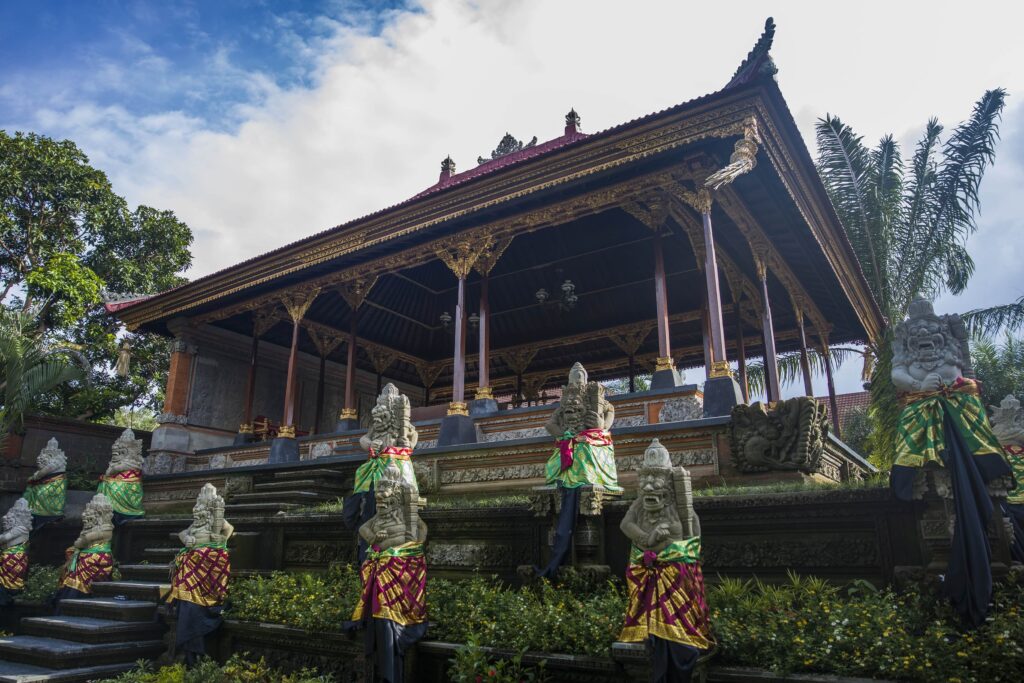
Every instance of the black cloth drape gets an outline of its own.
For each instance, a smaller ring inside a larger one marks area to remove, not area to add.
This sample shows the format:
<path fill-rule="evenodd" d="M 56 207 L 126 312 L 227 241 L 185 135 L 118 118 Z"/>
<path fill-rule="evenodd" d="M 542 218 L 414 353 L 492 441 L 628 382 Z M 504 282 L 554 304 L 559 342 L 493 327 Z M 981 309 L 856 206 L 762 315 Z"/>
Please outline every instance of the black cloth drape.
<path fill-rule="evenodd" d="M 651 653 L 650 683 L 690 683 L 693 671 L 702 652 L 696 648 L 671 641 L 655 636 L 650 636 L 647 641 L 648 648 Z"/>
<path fill-rule="evenodd" d="M 373 669 L 366 672 L 366 681 L 382 681 L 386 683 L 404 683 L 404 657 L 409 648 L 425 636 L 428 628 L 427 623 L 404 626 L 388 619 L 367 617 L 361 621 L 348 621 L 343 623 L 342 630 L 346 632 L 363 631 L 364 650 L 367 666 Z"/>
<path fill-rule="evenodd" d="M 1024 504 L 1013 504 L 1003 501 L 1002 508 L 1005 515 L 1010 519 L 1013 530 L 1013 541 L 1011 547 L 1011 551 L 1012 559 L 1024 563 Z"/>
<path fill-rule="evenodd" d="M 223 606 L 206 607 L 182 600 L 174 600 L 177 617 L 175 636 L 175 649 L 184 653 L 186 665 L 191 666 L 206 655 L 205 644 L 205 637 L 218 629 L 223 621 L 222 613 Z"/>
<path fill-rule="evenodd" d="M 536 568 L 537 576 L 552 579 L 571 553 L 575 527 L 579 510 L 580 487 L 570 488 L 559 486 L 561 501 L 561 507 L 557 521 L 554 540 L 551 550 L 549 562 L 544 569 Z"/>
<path fill-rule="evenodd" d="M 360 567 L 365 559 L 368 545 L 358 534 L 358 529 L 376 514 L 375 492 L 372 488 L 365 492 L 353 493 L 343 501 L 342 518 L 346 528 L 357 532 L 358 554 L 358 564 Z"/>

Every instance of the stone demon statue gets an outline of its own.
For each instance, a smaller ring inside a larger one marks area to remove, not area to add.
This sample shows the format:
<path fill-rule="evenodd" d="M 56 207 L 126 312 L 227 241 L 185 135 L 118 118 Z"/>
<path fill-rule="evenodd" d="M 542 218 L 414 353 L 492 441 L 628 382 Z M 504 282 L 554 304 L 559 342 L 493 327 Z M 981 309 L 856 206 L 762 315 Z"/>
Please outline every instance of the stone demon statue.
<path fill-rule="evenodd" d="M 360 526 L 359 535 L 371 546 L 361 567 L 363 591 L 347 629 L 363 629 L 366 659 L 373 664 L 373 672 L 366 679 L 400 683 L 404 675 L 404 655 L 408 648 L 425 635 L 427 626 L 425 541 L 428 530 L 417 512 L 423 502 L 415 488 L 409 484 L 396 463 L 390 463 L 380 475 L 376 483 L 376 511 L 373 517 Z"/>
<path fill-rule="evenodd" d="M 1013 559 L 1024 563 L 1024 412 L 1019 401 L 1012 395 L 1007 395 L 998 406 L 990 406 L 993 412 L 991 419 L 993 431 L 1003 448 L 1005 456 L 1014 474 L 1015 488 L 1011 489 L 1002 504 L 1004 513 L 1011 523 L 1014 537 L 1012 548 Z"/>
<path fill-rule="evenodd" d="M 957 315 L 936 315 L 930 302 L 918 298 L 910 304 L 907 320 L 898 324 L 894 332 L 893 365 L 890 376 L 900 396 L 903 407 L 900 414 L 891 483 L 896 497 L 906 500 L 914 498 L 914 484 L 924 470 L 939 472 L 948 479 L 956 510 L 950 558 L 943 585 L 955 608 L 967 625 L 976 626 L 985 621 L 991 596 L 991 564 L 987 530 L 993 507 L 985 485 L 994 480 L 1009 476 L 1011 472 L 981 403 L 978 384 L 971 377 L 964 325 Z"/>
<path fill-rule="evenodd" d="M 774 469 L 814 472 L 824 450 L 829 428 L 826 407 L 810 397 L 798 397 L 777 402 L 769 408 L 760 402 L 749 405 L 738 405 L 733 408 L 729 431 L 730 446 L 735 465 L 741 472 L 756 472 Z"/>
<path fill-rule="evenodd" d="M 701 541 L 699 520 L 693 508 L 689 473 L 681 467 L 673 468 L 668 451 L 655 438 L 646 451 L 638 475 L 639 493 L 621 523 L 622 532 L 633 542 L 626 574 L 629 597 L 624 626 L 618 639 L 625 642 L 653 642 L 652 681 L 687 681 L 700 655 L 712 646 L 709 617 L 700 562 Z"/>
<path fill-rule="evenodd" d="M 23 590 L 28 571 L 28 542 L 32 527 L 32 515 L 27 500 L 20 497 L 2 518 L 2 532 L 0 532 L 0 607 L 5 607 L 11 604 L 13 595 Z"/>
<path fill-rule="evenodd" d="M 538 569 L 539 576 L 552 577 L 565 560 L 571 550 L 576 518 L 579 510 L 580 487 L 591 486 L 611 493 L 621 493 L 622 489 L 618 484 L 614 449 L 610 430 L 614 420 L 614 408 L 605 396 L 605 389 L 600 383 L 588 381 L 588 375 L 582 364 L 576 362 L 571 368 L 567 384 L 562 387 L 560 403 L 545 426 L 545 430 L 556 439 L 557 447 L 546 463 L 546 481 L 560 490 L 561 504 L 550 561 L 545 569 Z"/>
<path fill-rule="evenodd" d="M 375 514 L 375 484 L 385 470 L 393 464 L 398 468 L 404 480 L 418 496 L 416 473 L 411 460 L 412 453 L 418 441 L 418 433 L 411 421 L 411 411 L 409 399 L 400 393 L 393 384 L 388 383 L 383 389 L 371 413 L 371 424 L 367 432 L 360 440 L 361 447 L 368 452 L 368 459 L 355 472 L 353 493 L 345 499 L 342 514 L 344 522 L 349 529 L 357 529 Z M 366 544 L 360 540 L 359 547 L 359 562 L 365 558 Z"/>
<path fill-rule="evenodd" d="M 177 613 L 176 636 L 176 647 L 184 651 L 186 662 L 193 663 L 205 654 L 204 637 L 220 626 L 222 605 L 227 595 L 231 569 L 227 542 L 235 530 L 224 517 L 224 500 L 212 484 L 206 483 L 201 489 L 193 509 L 193 523 L 178 535 L 184 546 L 172 563 L 172 588 L 168 599 Z"/>
<path fill-rule="evenodd" d="M 82 529 L 73 546 L 66 550 L 66 561 L 59 583 L 58 600 L 83 597 L 90 594 L 93 583 L 111 580 L 113 569 L 113 556 L 111 550 L 111 542 L 114 528 L 112 520 L 113 508 L 109 498 L 97 492 L 86 506 L 82 514 Z"/>
<path fill-rule="evenodd" d="M 143 453 L 143 441 L 135 438 L 134 432 L 127 428 L 114 443 L 112 447 L 112 456 L 107 469 L 101 479 L 98 490 L 111 500 L 114 510 L 114 522 L 117 526 L 129 519 L 144 516 L 142 479 Z"/>
<path fill-rule="evenodd" d="M 66 474 L 67 460 L 56 439 L 52 437 L 37 456 L 37 469 L 28 482 L 24 495 L 34 516 L 33 527 L 38 528 L 49 522 L 61 519 L 65 512 L 67 484 Z"/>

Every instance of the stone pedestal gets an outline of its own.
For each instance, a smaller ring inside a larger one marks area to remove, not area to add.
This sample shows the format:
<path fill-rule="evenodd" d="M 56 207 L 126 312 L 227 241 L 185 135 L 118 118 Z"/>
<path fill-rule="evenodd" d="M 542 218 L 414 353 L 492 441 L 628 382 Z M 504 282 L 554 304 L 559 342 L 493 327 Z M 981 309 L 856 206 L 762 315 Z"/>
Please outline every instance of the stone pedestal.
<path fill-rule="evenodd" d="M 357 430 L 361 428 L 358 419 L 350 418 L 339 418 L 336 424 L 335 432 L 343 432 Z"/>
<path fill-rule="evenodd" d="M 471 417 L 464 415 L 446 415 L 442 420 L 440 427 L 437 446 L 446 446 L 473 443 L 477 443 L 477 436 L 475 424 Z"/>
<path fill-rule="evenodd" d="M 471 417 L 480 416 L 498 412 L 498 405 L 496 400 L 492 398 L 482 398 L 480 399 L 475 399 L 469 402 L 468 409 Z"/>
<path fill-rule="evenodd" d="M 733 407 L 743 403 L 741 387 L 731 375 L 710 378 L 705 381 L 703 394 L 703 417 L 730 416 Z"/>
<path fill-rule="evenodd" d="M 669 369 L 657 370 L 653 373 L 650 386 L 651 390 L 673 388 L 682 386 L 684 382 L 683 373 L 673 368 L 667 368 Z"/>
<path fill-rule="evenodd" d="M 296 438 L 280 437 L 274 439 L 271 443 L 271 448 L 268 462 L 272 464 L 291 463 L 299 461 L 299 446 Z"/>
<path fill-rule="evenodd" d="M 233 446 L 242 446 L 255 442 L 255 434 L 252 432 L 240 432 L 235 435 L 233 442 Z"/>
<path fill-rule="evenodd" d="M 605 530 L 602 517 L 604 504 L 621 497 L 621 492 L 612 492 L 600 486 L 585 485 L 580 488 L 579 512 L 574 529 L 572 555 L 562 567 L 571 567 L 584 576 L 599 582 L 607 579 L 611 575 L 606 556 Z M 562 496 L 557 486 L 547 485 L 533 488 L 531 507 L 536 517 L 548 517 L 551 522 L 547 542 L 549 547 L 553 545 L 556 525 L 561 508 Z M 526 579 L 534 575 L 533 567 L 520 567 L 517 574 Z"/>

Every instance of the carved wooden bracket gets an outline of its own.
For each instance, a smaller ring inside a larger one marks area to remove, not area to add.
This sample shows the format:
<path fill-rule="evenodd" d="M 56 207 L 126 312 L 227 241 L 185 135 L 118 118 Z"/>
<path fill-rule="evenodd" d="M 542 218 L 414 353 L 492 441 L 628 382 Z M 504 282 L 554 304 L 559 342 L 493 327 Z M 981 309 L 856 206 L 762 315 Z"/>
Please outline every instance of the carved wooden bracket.
<path fill-rule="evenodd" d="M 502 352 L 499 354 L 503 359 L 505 364 L 518 375 L 524 373 L 535 357 L 537 353 L 537 349 L 520 349 Z"/>
<path fill-rule="evenodd" d="M 481 276 L 487 276 L 496 264 L 510 244 L 513 238 L 511 237 L 505 239 L 501 239 L 487 245 L 478 256 L 473 267 Z"/>
<path fill-rule="evenodd" d="M 492 239 L 489 235 L 473 238 L 464 235 L 460 235 L 447 240 L 443 240 L 435 249 L 436 256 L 445 263 L 457 278 L 462 279 L 466 278 L 480 256 L 491 247 Z"/>
<path fill-rule="evenodd" d="M 415 368 L 425 388 L 431 388 L 436 382 L 439 376 L 446 366 L 444 362 L 419 362 L 415 364 Z"/>
<path fill-rule="evenodd" d="M 337 286 L 337 290 L 353 311 L 356 311 L 365 301 L 370 291 L 378 280 L 378 276 L 374 275 L 369 277 L 359 278 L 343 282 Z"/>
<path fill-rule="evenodd" d="M 630 357 L 634 356 L 646 338 L 647 338 L 654 327 L 648 323 L 634 327 L 634 329 L 621 331 L 617 333 L 608 335 L 608 339 L 612 341 L 623 353 Z"/>
<path fill-rule="evenodd" d="M 300 286 L 285 292 L 280 295 L 280 301 L 289 315 L 293 322 L 297 323 L 302 320 L 308 310 L 321 291 L 320 287 Z"/>
<path fill-rule="evenodd" d="M 252 314 L 253 320 L 253 335 L 256 339 L 261 337 L 280 321 L 280 315 L 274 306 L 264 306 L 254 310 Z"/>
<path fill-rule="evenodd" d="M 328 331 L 318 326 L 304 325 L 307 333 L 317 350 L 319 355 L 324 358 L 328 356 L 344 341 L 345 337 L 338 333 Z"/>
<path fill-rule="evenodd" d="M 398 354 L 392 350 L 373 344 L 362 342 L 360 343 L 366 351 L 376 372 L 382 375 L 398 358 Z"/>

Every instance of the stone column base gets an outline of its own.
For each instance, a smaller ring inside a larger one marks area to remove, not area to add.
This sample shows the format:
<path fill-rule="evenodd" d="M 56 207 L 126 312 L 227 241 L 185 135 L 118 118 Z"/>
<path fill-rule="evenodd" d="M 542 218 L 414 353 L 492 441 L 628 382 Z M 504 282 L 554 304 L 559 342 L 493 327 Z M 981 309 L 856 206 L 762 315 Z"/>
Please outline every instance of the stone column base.
<path fill-rule="evenodd" d="M 296 438 L 282 437 L 274 439 L 271 443 L 271 448 L 268 463 L 275 464 L 291 463 L 299 461 L 299 446 Z"/>
<path fill-rule="evenodd" d="M 477 443 L 477 435 L 474 421 L 468 415 L 446 415 L 442 420 L 440 427 L 437 445 L 444 446 L 473 443 Z"/>
<path fill-rule="evenodd" d="M 469 402 L 468 410 L 471 416 L 487 415 L 498 411 L 498 405 L 495 399 L 491 398 L 478 398 Z"/>
<path fill-rule="evenodd" d="M 677 369 L 669 368 L 670 369 L 657 370 L 653 373 L 650 386 L 651 390 L 658 389 L 675 388 L 683 385 L 683 378 L 681 374 Z"/>
<path fill-rule="evenodd" d="M 337 420 L 335 432 L 343 432 L 357 430 L 361 428 L 358 419 L 346 418 Z"/>
<path fill-rule="evenodd" d="M 710 378 L 705 381 L 703 395 L 703 417 L 727 416 L 731 414 L 732 408 L 743 403 L 742 392 L 738 383 L 731 375 Z"/>

